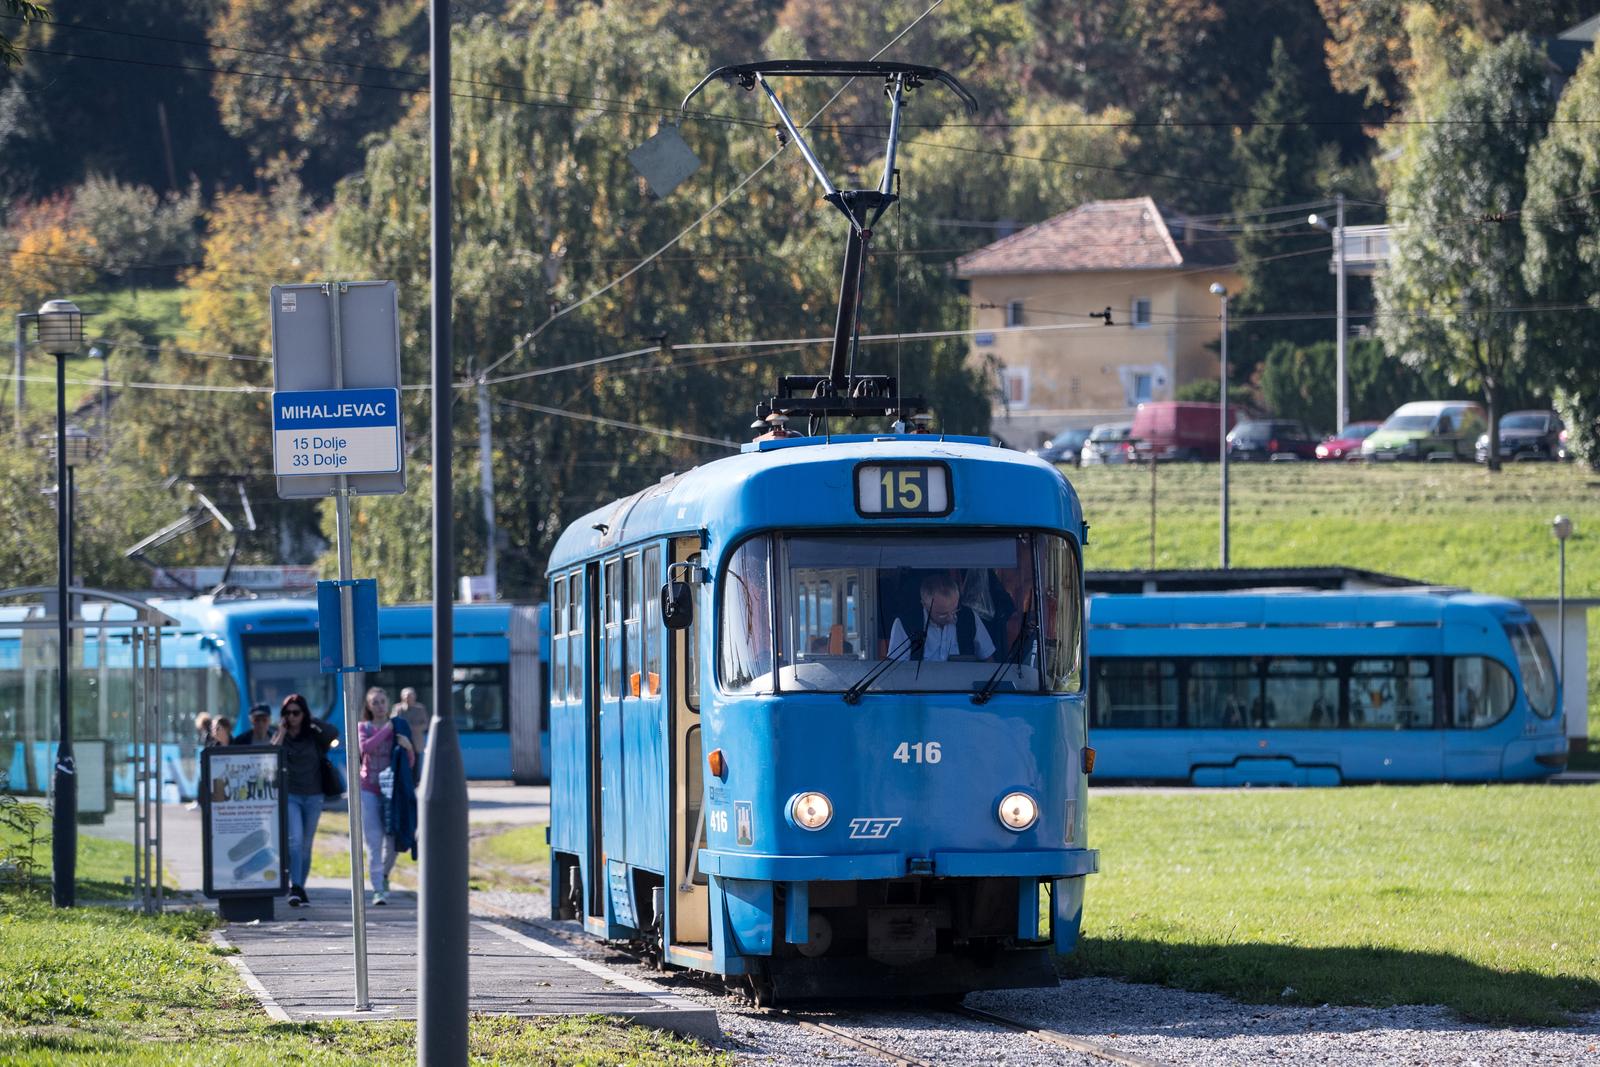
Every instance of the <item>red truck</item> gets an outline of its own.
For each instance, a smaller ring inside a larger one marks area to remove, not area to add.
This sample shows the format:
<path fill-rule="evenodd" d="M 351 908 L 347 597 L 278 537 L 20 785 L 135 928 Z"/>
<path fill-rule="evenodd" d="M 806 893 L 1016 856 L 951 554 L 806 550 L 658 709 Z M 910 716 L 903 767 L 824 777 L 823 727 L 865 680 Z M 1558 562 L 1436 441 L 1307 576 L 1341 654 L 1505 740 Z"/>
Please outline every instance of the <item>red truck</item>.
<path fill-rule="evenodd" d="M 1161 460 L 1215 461 L 1219 459 L 1222 437 L 1220 426 L 1220 405 L 1213 402 L 1154 401 L 1140 404 L 1136 410 L 1131 433 L 1138 461 L 1148 461 L 1152 455 Z M 1238 420 L 1237 410 L 1230 405 L 1227 424 L 1231 430 Z"/>

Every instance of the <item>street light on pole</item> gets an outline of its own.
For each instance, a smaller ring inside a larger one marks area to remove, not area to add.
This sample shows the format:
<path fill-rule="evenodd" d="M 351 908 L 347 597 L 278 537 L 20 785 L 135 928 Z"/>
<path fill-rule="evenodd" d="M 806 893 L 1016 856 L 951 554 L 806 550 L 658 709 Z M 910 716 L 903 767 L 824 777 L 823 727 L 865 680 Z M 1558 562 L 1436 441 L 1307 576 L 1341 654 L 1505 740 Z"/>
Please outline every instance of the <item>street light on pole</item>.
<path fill-rule="evenodd" d="M 1219 377 L 1220 426 L 1219 433 L 1220 483 L 1220 565 L 1223 570 L 1229 569 L 1229 492 L 1228 469 L 1228 358 L 1227 354 L 1228 334 L 1228 293 L 1226 287 L 1219 283 L 1212 283 L 1209 291 L 1220 298 L 1221 330 Z"/>
<path fill-rule="evenodd" d="M 1558 542 L 1559 559 L 1558 574 L 1558 678 L 1563 714 L 1566 701 L 1565 684 L 1565 545 L 1573 531 L 1573 524 L 1569 517 L 1558 514 L 1551 523 L 1552 531 Z"/>
<path fill-rule="evenodd" d="M 1336 211 L 1334 225 L 1330 227 L 1326 218 L 1313 213 L 1307 217 L 1309 225 L 1333 234 L 1336 283 L 1336 420 L 1333 430 L 1338 434 L 1349 421 L 1346 366 L 1347 324 L 1347 289 L 1345 251 L 1344 195 L 1340 193 L 1335 195 Z"/>
<path fill-rule="evenodd" d="M 65 396 L 65 359 L 78 351 L 83 338 L 82 313 L 76 305 L 67 300 L 52 300 L 42 305 L 36 317 L 40 347 L 57 358 L 56 393 L 56 456 L 58 499 L 57 635 L 58 643 L 58 749 L 53 778 L 52 889 L 56 907 L 72 907 L 75 903 L 75 882 L 77 794 L 72 736 L 69 665 L 70 641 L 69 633 L 70 499 Z"/>

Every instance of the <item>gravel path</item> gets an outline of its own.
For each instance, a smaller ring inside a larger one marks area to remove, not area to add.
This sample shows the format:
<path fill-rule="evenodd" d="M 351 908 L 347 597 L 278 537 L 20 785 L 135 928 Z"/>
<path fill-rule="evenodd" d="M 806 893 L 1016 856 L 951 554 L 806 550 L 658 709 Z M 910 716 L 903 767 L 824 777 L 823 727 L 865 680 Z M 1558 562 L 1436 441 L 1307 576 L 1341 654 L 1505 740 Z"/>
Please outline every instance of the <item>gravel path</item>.
<path fill-rule="evenodd" d="M 1224 997 L 1105 979 L 1079 979 L 1055 989 L 969 994 L 965 1004 L 1165 1065 L 1203 1067 L 1269 1064 L 1326 1064 L 1341 1067 L 1522 1067 L 1600 1067 L 1600 1012 L 1573 1029 L 1498 1028 L 1462 1022 L 1444 1008 L 1414 1006 L 1380 1009 L 1325 1006 L 1315 1008 L 1242 1004 Z M 885 1059 L 802 1025 L 803 1020 L 824 1024 L 904 1055 L 944 1066 L 1105 1067 L 1104 1061 L 944 1012 L 876 1006 L 833 1011 L 763 1012 L 748 1007 L 706 981 L 677 972 L 659 973 L 578 933 L 575 925 L 548 923 L 545 895 L 506 891 L 474 892 L 472 901 L 527 919 L 574 951 L 716 1007 L 726 1036 L 725 1046 L 747 1064 L 819 1063 L 834 1067 L 882 1067 Z"/>

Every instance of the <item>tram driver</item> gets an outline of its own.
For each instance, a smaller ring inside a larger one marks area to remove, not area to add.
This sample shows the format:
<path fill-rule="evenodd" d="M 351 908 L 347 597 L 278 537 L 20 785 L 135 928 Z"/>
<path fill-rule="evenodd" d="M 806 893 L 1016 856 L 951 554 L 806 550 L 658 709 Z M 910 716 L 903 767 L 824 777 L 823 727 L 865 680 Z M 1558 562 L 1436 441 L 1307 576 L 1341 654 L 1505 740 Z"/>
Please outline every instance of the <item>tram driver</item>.
<path fill-rule="evenodd" d="M 920 586 L 920 609 L 914 608 L 896 617 L 890 632 L 889 647 L 891 653 L 905 646 L 909 636 L 921 638 L 920 647 L 914 643 L 905 656 L 906 660 L 934 662 L 958 660 L 986 661 L 992 658 L 996 649 L 987 627 L 982 624 L 973 608 L 961 606 L 961 587 L 947 572 L 939 571 L 925 576 Z"/>

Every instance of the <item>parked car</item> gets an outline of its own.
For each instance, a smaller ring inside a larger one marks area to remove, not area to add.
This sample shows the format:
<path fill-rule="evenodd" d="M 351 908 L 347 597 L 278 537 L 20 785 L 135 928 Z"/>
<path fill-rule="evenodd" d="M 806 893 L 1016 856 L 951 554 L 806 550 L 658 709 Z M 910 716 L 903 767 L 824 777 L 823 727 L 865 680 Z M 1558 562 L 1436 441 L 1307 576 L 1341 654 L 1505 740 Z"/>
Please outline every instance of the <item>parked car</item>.
<path fill-rule="evenodd" d="M 1375 431 L 1362 442 L 1362 458 L 1369 460 L 1467 460 L 1472 457 L 1474 445 L 1486 422 L 1482 408 L 1476 403 L 1461 401 L 1421 401 L 1403 404 Z"/>
<path fill-rule="evenodd" d="M 1213 402 L 1154 401 L 1140 404 L 1135 413 L 1131 431 L 1136 459 L 1147 462 L 1153 454 L 1160 461 L 1218 460 L 1221 446 L 1220 405 Z M 1228 424 L 1232 428 L 1240 419 L 1237 408 L 1229 407 Z"/>
<path fill-rule="evenodd" d="M 1132 426 L 1131 422 L 1097 424 L 1093 427 L 1081 451 L 1080 465 L 1085 466 L 1108 464 L 1124 464 L 1130 461 L 1133 446 L 1130 439 Z"/>
<path fill-rule="evenodd" d="M 1552 411 L 1530 410 L 1509 413 L 1500 419 L 1499 455 L 1502 460 L 1558 460 L 1564 451 L 1564 427 L 1558 415 Z M 1486 431 L 1476 441 L 1475 456 L 1477 462 L 1486 464 L 1489 450 L 1489 436 Z"/>
<path fill-rule="evenodd" d="M 1248 460 L 1313 459 L 1318 442 L 1313 434 L 1298 420 L 1263 419 L 1240 422 L 1227 436 L 1230 459 Z"/>
<path fill-rule="evenodd" d="M 1085 428 L 1071 428 L 1062 431 L 1044 442 L 1039 448 L 1029 450 L 1029 454 L 1053 463 L 1068 463 L 1074 465 L 1080 464 L 1082 447 L 1088 439 L 1091 431 Z"/>
<path fill-rule="evenodd" d="M 1381 425 L 1377 421 L 1363 421 L 1348 424 L 1336 434 L 1329 437 L 1317 445 L 1315 452 L 1317 460 L 1354 460 L 1360 458 L 1362 441 L 1373 433 Z"/>

